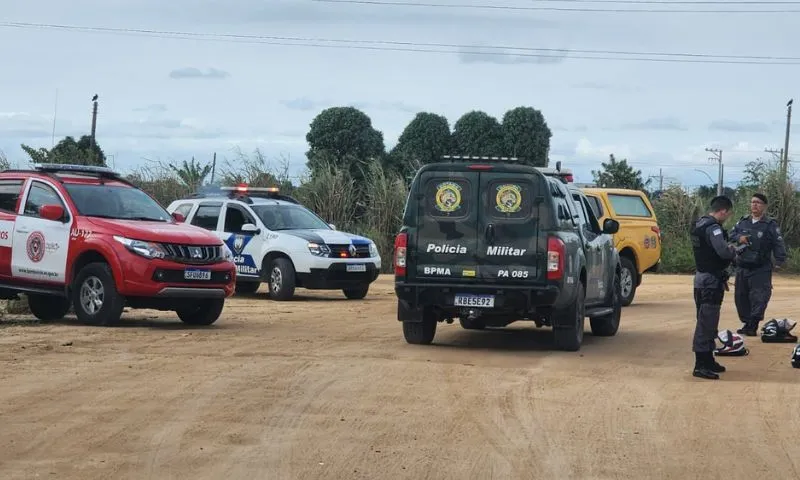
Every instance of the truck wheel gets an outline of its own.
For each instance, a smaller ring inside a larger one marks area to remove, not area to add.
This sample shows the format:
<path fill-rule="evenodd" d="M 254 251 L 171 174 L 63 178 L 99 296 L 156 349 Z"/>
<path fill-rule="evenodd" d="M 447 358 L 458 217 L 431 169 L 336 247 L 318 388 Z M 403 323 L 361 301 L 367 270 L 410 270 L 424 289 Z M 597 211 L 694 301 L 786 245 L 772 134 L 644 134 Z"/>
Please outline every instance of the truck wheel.
<path fill-rule="evenodd" d="M 178 309 L 176 312 L 181 321 L 189 325 L 202 325 L 204 326 L 213 324 L 220 316 L 224 306 L 225 299 L 201 299 L 189 307 Z"/>
<path fill-rule="evenodd" d="M 431 310 L 427 308 L 423 308 L 419 319 L 407 320 L 402 321 L 404 337 L 407 343 L 418 345 L 427 345 L 432 343 L 437 327 L 437 319 Z M 398 300 L 398 309 L 403 308 L 401 303 Z"/>
<path fill-rule="evenodd" d="M 109 326 L 118 322 L 125 306 L 125 298 L 118 293 L 110 266 L 101 262 L 95 262 L 84 266 L 77 274 L 71 289 L 72 301 L 77 318 L 82 322 L 97 325 Z"/>
<path fill-rule="evenodd" d="M 344 289 L 343 290 L 344 295 L 349 299 L 363 299 L 367 295 L 369 288 L 369 284 L 352 288 Z"/>
<path fill-rule="evenodd" d="M 255 294 L 260 286 L 260 282 L 256 281 L 241 281 L 236 283 L 236 294 Z"/>
<path fill-rule="evenodd" d="M 633 301 L 637 287 L 637 272 L 633 261 L 626 257 L 622 256 L 620 258 L 622 271 L 621 276 L 621 290 L 622 306 L 629 306 Z"/>
<path fill-rule="evenodd" d="M 560 310 L 554 314 L 553 325 L 554 342 L 557 349 L 565 351 L 577 351 L 581 348 L 584 334 L 585 314 L 585 309 L 584 305 L 585 299 L 584 287 L 582 282 L 578 282 L 577 285 L 576 301 L 563 310 Z"/>
<path fill-rule="evenodd" d="M 621 275 L 615 273 L 613 286 L 611 306 L 613 310 L 610 314 L 589 319 L 593 336 L 612 336 L 616 335 L 620 324 L 622 307 L 621 290 L 621 283 L 620 279 Z"/>
<path fill-rule="evenodd" d="M 290 261 L 286 258 L 282 257 L 278 257 L 271 263 L 268 283 L 269 281 L 269 294 L 272 299 L 282 301 L 290 300 L 294 294 L 296 282 L 295 271 Z"/>
<path fill-rule="evenodd" d="M 53 321 L 62 319 L 69 311 L 71 304 L 69 298 L 50 295 L 32 294 L 27 294 L 29 308 L 32 314 L 38 319 L 42 321 Z"/>

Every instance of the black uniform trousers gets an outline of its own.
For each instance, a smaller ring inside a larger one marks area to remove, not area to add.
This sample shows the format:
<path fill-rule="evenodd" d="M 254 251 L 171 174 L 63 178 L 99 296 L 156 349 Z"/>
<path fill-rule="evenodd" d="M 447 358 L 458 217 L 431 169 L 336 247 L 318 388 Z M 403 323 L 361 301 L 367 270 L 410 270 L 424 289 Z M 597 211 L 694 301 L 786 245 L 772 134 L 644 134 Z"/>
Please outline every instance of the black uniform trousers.
<path fill-rule="evenodd" d="M 739 318 L 746 328 L 757 329 L 759 322 L 764 320 L 765 311 L 771 298 L 772 288 L 772 270 L 762 268 L 751 270 L 739 267 L 736 273 L 734 299 Z"/>
<path fill-rule="evenodd" d="M 693 352 L 701 353 L 714 352 L 716 345 L 715 343 L 718 332 L 720 318 L 721 306 L 723 302 L 725 290 L 724 283 L 720 282 L 719 285 L 698 288 L 694 288 L 694 297 L 696 308 L 696 326 L 693 339 Z"/>

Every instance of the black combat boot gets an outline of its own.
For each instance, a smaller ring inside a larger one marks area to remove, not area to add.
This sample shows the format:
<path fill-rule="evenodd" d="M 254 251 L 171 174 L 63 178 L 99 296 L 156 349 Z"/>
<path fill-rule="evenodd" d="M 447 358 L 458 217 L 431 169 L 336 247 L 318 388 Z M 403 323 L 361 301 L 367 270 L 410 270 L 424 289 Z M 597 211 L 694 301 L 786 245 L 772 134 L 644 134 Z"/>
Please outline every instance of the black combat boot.
<path fill-rule="evenodd" d="M 717 362 L 712 352 L 708 352 L 706 357 L 708 361 L 709 369 L 713 372 L 718 373 L 722 373 L 726 371 L 725 367 Z"/>
<path fill-rule="evenodd" d="M 737 333 L 747 336 L 757 336 L 758 322 L 753 322 L 752 321 L 744 323 L 743 327 L 737 330 Z"/>
<path fill-rule="evenodd" d="M 711 352 L 695 352 L 696 361 L 692 376 L 707 379 L 719 379 L 719 375 L 710 369 L 714 367 L 709 364 L 707 355 L 706 354 Z"/>

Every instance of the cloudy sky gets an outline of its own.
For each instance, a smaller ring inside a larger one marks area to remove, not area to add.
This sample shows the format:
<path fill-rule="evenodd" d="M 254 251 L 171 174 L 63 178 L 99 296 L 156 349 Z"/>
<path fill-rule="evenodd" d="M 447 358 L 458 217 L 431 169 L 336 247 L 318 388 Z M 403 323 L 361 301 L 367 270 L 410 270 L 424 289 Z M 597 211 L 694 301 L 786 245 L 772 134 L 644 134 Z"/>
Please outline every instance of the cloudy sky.
<path fill-rule="evenodd" d="M 662 164 L 665 183 L 703 184 L 718 174 L 705 147 L 722 148 L 726 185 L 738 181 L 748 160 L 773 157 L 764 148 L 783 148 L 787 100 L 800 97 L 800 57 L 783 65 L 709 63 L 718 57 L 653 56 L 658 53 L 769 57 L 798 57 L 800 5 L 692 5 L 634 1 L 426 0 L 353 2 L 300 0 L 71 0 L 5 0 L 0 28 L 0 49 L 4 70 L 0 78 L 0 148 L 12 163 L 28 161 L 19 144 L 50 148 L 53 143 L 53 119 L 56 100 L 55 142 L 67 135 L 79 136 L 90 131 L 92 94 L 100 94 L 97 138 L 116 168 L 125 171 L 154 160 L 172 161 L 234 157 L 236 147 L 248 152 L 258 148 L 273 160 L 289 159 L 291 175 L 298 176 L 305 170 L 306 132 L 314 116 L 328 106 L 353 105 L 366 111 L 390 148 L 416 112 L 423 110 L 446 115 L 452 126 L 462 114 L 476 108 L 500 118 L 506 110 L 523 104 L 541 109 L 552 130 L 551 156 L 576 170 L 578 182 L 591 181 L 590 171 L 611 154 L 627 159 L 646 176 L 660 174 L 654 163 Z M 591 54 L 585 50 L 643 53 L 647 55 Z M 789 158 L 800 161 L 800 141 L 794 141 Z M 676 62 L 635 61 L 631 59 L 680 59 Z M 52 25 L 12 27 L 9 22 Z M 794 120 L 794 139 L 800 135 L 800 121 Z M 706 10 L 702 13 L 681 13 L 674 10 Z M 781 10 L 775 14 L 751 11 Z M 74 27 L 116 29 L 102 31 Z"/>

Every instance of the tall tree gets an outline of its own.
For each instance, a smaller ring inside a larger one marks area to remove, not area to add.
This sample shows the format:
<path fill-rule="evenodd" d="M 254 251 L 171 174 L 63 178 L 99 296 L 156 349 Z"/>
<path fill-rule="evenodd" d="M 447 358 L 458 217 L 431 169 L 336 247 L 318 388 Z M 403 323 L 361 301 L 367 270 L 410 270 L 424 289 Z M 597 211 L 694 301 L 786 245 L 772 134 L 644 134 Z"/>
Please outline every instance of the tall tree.
<path fill-rule="evenodd" d="M 603 162 L 601 171 L 591 171 L 596 185 L 602 188 L 621 188 L 639 190 L 644 191 L 646 187 L 651 182 L 649 178 L 646 182 L 642 180 L 642 174 L 641 170 L 635 170 L 628 164 L 626 158 L 618 162 L 613 154 L 609 154 L 609 162 Z"/>
<path fill-rule="evenodd" d="M 419 112 L 408 124 L 399 137 L 397 143 L 390 153 L 388 162 L 392 170 L 396 171 L 406 178 L 410 176 L 423 165 L 440 161 L 443 155 L 451 153 L 453 148 L 453 141 L 448 121 L 444 116 L 427 112 Z"/>
<path fill-rule="evenodd" d="M 310 148 L 306 154 L 308 161 L 307 166 L 312 173 L 317 170 L 323 161 L 331 162 L 338 167 L 348 168 L 355 178 L 363 178 L 363 168 L 367 163 L 382 159 L 385 152 L 385 146 L 382 132 L 373 128 L 371 120 L 365 113 L 355 107 L 330 107 L 319 113 L 310 124 L 310 129 L 306 136 Z"/>
<path fill-rule="evenodd" d="M 549 151 L 552 134 L 541 111 L 531 107 L 520 106 L 506 112 L 502 121 L 502 127 L 505 150 L 508 156 L 521 157 L 526 164 L 539 167 L 547 167 L 549 162 Z"/>
<path fill-rule="evenodd" d="M 106 157 L 103 151 L 96 142 L 93 150 L 91 146 L 91 137 L 83 134 L 77 142 L 74 137 L 68 136 L 63 139 L 50 150 L 43 148 L 35 149 L 25 144 L 21 144 L 21 148 L 27 153 L 33 163 L 79 164 L 77 165 L 83 165 L 106 166 Z"/>
<path fill-rule="evenodd" d="M 503 130 L 497 119 L 482 111 L 474 110 L 462 115 L 454 125 L 453 134 L 455 153 L 462 155 L 503 156 L 505 150 Z"/>

